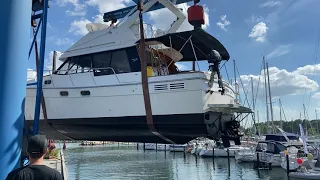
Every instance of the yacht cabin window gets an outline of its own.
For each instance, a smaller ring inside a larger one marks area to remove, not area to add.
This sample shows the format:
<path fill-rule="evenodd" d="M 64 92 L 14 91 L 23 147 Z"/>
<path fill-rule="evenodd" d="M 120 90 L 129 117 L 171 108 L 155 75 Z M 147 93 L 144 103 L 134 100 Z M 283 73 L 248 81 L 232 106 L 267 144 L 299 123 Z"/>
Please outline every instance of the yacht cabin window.
<path fill-rule="evenodd" d="M 119 51 L 114 51 L 112 54 L 111 66 L 117 74 L 122 73 L 127 73 L 131 72 L 131 70 L 127 55 L 125 50 L 121 50 Z"/>
<path fill-rule="evenodd" d="M 134 72 L 140 72 L 140 65 L 138 53 L 138 49 L 135 47 L 128 47 L 128 48 L 111 51 L 107 51 L 85 55 L 70 57 L 62 64 L 54 74 L 66 74 L 83 73 L 93 71 L 95 76 L 107 75 Z M 151 76 L 156 76 L 172 74 L 177 74 L 179 71 L 172 59 L 162 51 L 151 48 L 147 48 L 146 55 L 146 62 L 149 70 L 153 72 Z"/>
<path fill-rule="evenodd" d="M 113 74 L 113 73 L 109 67 L 110 67 L 112 54 L 111 52 L 103 52 L 99 53 L 93 54 L 93 58 L 92 63 L 94 70 L 94 75 L 106 75 Z"/>
<path fill-rule="evenodd" d="M 131 68 L 127 53 L 125 49 L 121 50 L 102 52 L 86 55 L 71 57 L 70 57 L 60 66 L 55 74 L 67 74 L 82 73 L 86 72 L 93 71 L 95 76 L 106 75 L 114 74 L 127 73 L 131 72 Z"/>

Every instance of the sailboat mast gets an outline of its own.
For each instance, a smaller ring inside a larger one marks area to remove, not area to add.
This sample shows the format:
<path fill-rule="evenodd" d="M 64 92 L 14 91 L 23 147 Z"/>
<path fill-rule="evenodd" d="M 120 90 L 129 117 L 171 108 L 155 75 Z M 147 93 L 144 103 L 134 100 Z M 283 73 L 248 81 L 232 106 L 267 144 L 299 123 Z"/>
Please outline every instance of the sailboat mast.
<path fill-rule="evenodd" d="M 253 122 L 255 127 L 256 127 L 255 124 L 255 107 L 254 94 L 253 79 L 251 76 L 251 85 L 252 99 L 252 111 L 253 109 L 252 120 Z"/>
<path fill-rule="evenodd" d="M 317 127 L 317 133 L 319 133 L 319 127 L 318 122 L 317 109 L 315 109 L 315 113 L 316 121 L 315 120 Z"/>
<path fill-rule="evenodd" d="M 252 107 L 254 113 L 255 111 L 255 107 L 254 94 L 254 88 L 253 83 L 253 79 L 251 76 L 251 85 L 252 99 Z"/>
<path fill-rule="evenodd" d="M 270 108 L 271 122 L 273 132 L 274 130 L 274 126 L 273 122 L 274 118 L 273 113 L 272 98 L 270 85 L 269 70 L 268 71 L 269 67 L 267 62 L 266 64 L 267 72 L 268 85 L 269 95 Z"/>
<path fill-rule="evenodd" d="M 267 124 L 267 133 L 270 133 L 269 127 L 270 127 L 269 119 L 269 115 L 268 100 L 267 84 L 266 73 L 266 69 L 265 58 L 263 55 L 263 62 L 264 76 L 265 92 L 266 104 L 266 108 Z"/>
<path fill-rule="evenodd" d="M 306 111 L 305 104 L 303 104 L 304 114 L 304 121 L 302 121 L 306 123 L 303 124 L 305 125 L 305 129 L 306 135 L 308 134 L 307 130 L 308 130 L 307 126 L 307 122 L 305 121 L 307 121 L 306 116 Z"/>
<path fill-rule="evenodd" d="M 235 60 L 233 60 L 234 70 L 234 81 L 235 93 L 235 97 L 237 101 L 238 99 L 238 95 L 237 86 L 236 71 L 236 67 Z"/>
<path fill-rule="evenodd" d="M 257 111 L 257 122 L 258 126 L 257 126 L 259 137 L 260 135 L 260 131 L 261 133 L 260 129 L 259 118 L 259 111 Z"/>
<path fill-rule="evenodd" d="M 281 99 L 279 99 L 279 105 L 280 109 L 279 107 L 280 111 L 280 124 L 281 130 L 283 128 L 282 123 L 282 108 Z"/>

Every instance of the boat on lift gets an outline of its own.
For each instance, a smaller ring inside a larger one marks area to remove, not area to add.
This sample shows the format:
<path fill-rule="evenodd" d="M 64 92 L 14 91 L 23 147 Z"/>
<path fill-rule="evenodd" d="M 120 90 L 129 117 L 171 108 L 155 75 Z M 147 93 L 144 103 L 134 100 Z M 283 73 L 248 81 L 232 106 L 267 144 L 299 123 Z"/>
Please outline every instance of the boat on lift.
<path fill-rule="evenodd" d="M 177 17 L 167 31 L 152 31 L 152 37 L 145 39 L 148 71 L 148 82 L 154 125 L 158 135 L 151 132 L 147 123 L 142 90 L 140 60 L 138 43 L 140 39 L 139 26 L 139 12 L 136 8 L 126 9 L 127 15 L 119 18 L 119 12 L 123 10 L 106 13 L 104 17 L 106 21 L 111 20 L 113 23 L 122 18 L 121 22 L 107 26 L 99 24 L 91 24 L 87 25 L 89 32 L 61 55 L 59 60 L 64 62 L 58 69 L 43 78 L 43 92 L 45 107 L 45 112 L 41 107 L 40 124 L 40 131 L 45 133 L 52 139 L 66 139 L 98 141 L 112 141 L 158 143 L 169 143 L 162 136 L 178 144 L 184 144 L 197 137 L 222 138 L 226 147 L 232 139 L 239 145 L 241 135 L 238 130 L 239 124 L 239 114 L 246 113 L 253 113 L 250 109 L 239 105 L 235 97 L 235 93 L 231 85 L 222 80 L 219 70 L 219 63 L 230 59 L 228 51 L 218 40 L 200 28 L 196 28 L 190 31 L 176 32 L 186 18 L 182 11 L 176 7 L 176 3 L 188 2 L 185 0 L 149 0 L 144 5 L 143 12 L 154 9 L 159 4 L 173 12 Z M 29 127 L 33 124 L 36 92 L 36 86 L 28 86 L 25 107 L 25 118 Z M 211 74 L 207 77 L 205 73 L 200 71 L 181 71 L 176 67 L 175 62 L 197 62 L 201 60 L 208 61 Z"/>

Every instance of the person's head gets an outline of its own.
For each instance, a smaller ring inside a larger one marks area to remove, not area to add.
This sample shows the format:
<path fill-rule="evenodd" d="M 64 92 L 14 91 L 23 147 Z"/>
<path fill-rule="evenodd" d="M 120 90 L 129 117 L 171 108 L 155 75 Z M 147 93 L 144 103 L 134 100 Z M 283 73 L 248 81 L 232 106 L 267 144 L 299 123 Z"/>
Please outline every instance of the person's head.
<path fill-rule="evenodd" d="M 45 135 L 35 135 L 29 138 L 28 145 L 27 152 L 30 159 L 36 160 L 44 157 L 47 151 L 48 146 L 48 142 Z"/>

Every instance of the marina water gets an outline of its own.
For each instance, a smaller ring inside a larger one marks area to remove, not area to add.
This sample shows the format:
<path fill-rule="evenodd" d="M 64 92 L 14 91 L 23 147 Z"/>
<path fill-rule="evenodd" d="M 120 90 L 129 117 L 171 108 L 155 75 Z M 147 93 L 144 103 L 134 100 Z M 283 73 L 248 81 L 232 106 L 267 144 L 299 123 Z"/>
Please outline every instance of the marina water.
<path fill-rule="evenodd" d="M 230 170 L 228 170 L 228 158 L 215 158 L 213 163 L 213 158 L 202 158 L 189 154 L 184 155 L 184 152 L 169 152 L 149 150 L 143 151 L 143 149 L 137 150 L 135 144 L 128 145 L 124 144 L 118 144 L 95 146 L 80 146 L 76 143 L 67 144 L 67 149 L 64 151 L 69 180 L 99 180 L 110 179 L 114 180 L 131 179 L 147 180 L 152 179 L 175 180 L 212 180 L 217 179 L 222 180 L 226 179 L 235 180 L 252 180 L 256 179 L 271 180 L 286 180 L 286 174 L 284 170 L 280 168 L 274 168 L 271 170 L 255 170 L 252 163 L 237 163 L 234 159 L 230 158 Z"/>

